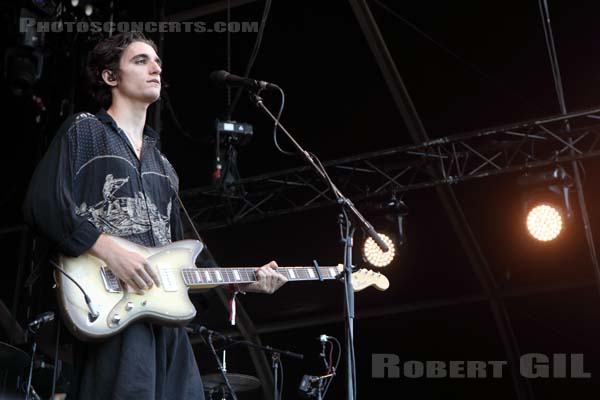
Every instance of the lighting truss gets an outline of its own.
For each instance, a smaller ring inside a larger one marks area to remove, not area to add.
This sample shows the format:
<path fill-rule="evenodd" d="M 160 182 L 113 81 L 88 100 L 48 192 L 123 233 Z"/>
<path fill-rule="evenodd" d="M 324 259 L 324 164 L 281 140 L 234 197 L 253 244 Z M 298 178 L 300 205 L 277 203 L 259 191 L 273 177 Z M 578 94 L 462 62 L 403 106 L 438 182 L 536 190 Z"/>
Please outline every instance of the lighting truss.
<path fill-rule="evenodd" d="M 563 115 L 544 118 L 436 139 L 419 145 L 407 145 L 325 162 L 325 166 L 332 179 L 346 196 L 355 201 L 386 195 L 431 187 L 443 184 L 455 184 L 464 181 L 531 169 L 600 156 L 600 107 Z M 223 186 L 208 186 L 182 191 L 182 197 L 198 229 L 203 231 L 335 204 L 335 200 L 330 190 L 309 167 L 300 167 L 243 179 Z"/>

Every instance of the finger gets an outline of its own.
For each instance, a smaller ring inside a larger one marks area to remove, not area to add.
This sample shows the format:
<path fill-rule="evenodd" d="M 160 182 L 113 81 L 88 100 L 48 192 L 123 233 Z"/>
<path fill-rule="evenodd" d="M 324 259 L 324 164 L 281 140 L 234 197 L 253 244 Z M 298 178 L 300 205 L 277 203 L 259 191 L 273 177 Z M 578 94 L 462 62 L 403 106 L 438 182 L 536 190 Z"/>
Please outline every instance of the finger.
<path fill-rule="evenodd" d="M 275 274 L 272 279 L 270 290 L 270 292 L 271 294 L 275 292 L 281 285 L 279 282 L 278 278 Z"/>
<path fill-rule="evenodd" d="M 268 275 L 268 289 L 269 293 L 273 293 L 276 288 L 277 284 L 277 278 L 274 272 Z"/>
<path fill-rule="evenodd" d="M 138 275 L 138 276 L 142 278 L 146 286 L 146 288 L 150 289 L 153 285 L 153 281 L 151 277 L 146 271 L 144 268 L 140 268 L 140 269 L 136 271 Z"/>
<path fill-rule="evenodd" d="M 144 281 L 141 277 L 136 274 L 131 277 L 131 281 L 130 281 L 135 289 L 144 291 L 142 290 L 146 289 L 146 285 Z"/>
<path fill-rule="evenodd" d="M 138 290 L 136 286 L 131 279 L 130 281 L 124 282 L 124 286 L 126 287 L 127 292 L 131 292 L 131 293 L 135 292 L 138 294 L 143 294 L 143 293 L 139 288 Z"/>
<path fill-rule="evenodd" d="M 260 280 L 265 278 L 267 273 L 266 270 L 261 267 L 256 270 L 257 280 Z"/>
<path fill-rule="evenodd" d="M 272 261 L 267 265 L 272 269 L 276 269 L 278 268 L 278 264 L 274 261 Z"/>
<path fill-rule="evenodd" d="M 160 287 L 160 284 L 159 277 L 156 270 L 153 267 L 150 263 L 146 262 L 144 265 L 146 271 L 150 276 L 152 280 L 156 285 L 158 287 Z"/>
<path fill-rule="evenodd" d="M 257 282 L 262 289 L 266 288 L 267 280 L 267 274 L 265 270 L 262 267 L 257 270 Z"/>

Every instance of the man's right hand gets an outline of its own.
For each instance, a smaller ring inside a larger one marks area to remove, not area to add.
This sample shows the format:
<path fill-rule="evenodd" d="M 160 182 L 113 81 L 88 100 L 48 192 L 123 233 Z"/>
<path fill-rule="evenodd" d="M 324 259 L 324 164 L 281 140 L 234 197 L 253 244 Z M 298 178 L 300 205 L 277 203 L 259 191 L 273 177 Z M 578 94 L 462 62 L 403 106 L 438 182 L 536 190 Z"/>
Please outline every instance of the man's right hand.
<path fill-rule="evenodd" d="M 104 234 L 101 234 L 99 238 L 90 250 L 91 254 L 101 259 L 106 263 L 108 268 L 124 283 L 136 291 L 140 291 L 152 288 L 153 284 L 160 285 L 158 277 L 155 271 L 145 258 L 137 253 L 128 250 L 124 248 Z"/>

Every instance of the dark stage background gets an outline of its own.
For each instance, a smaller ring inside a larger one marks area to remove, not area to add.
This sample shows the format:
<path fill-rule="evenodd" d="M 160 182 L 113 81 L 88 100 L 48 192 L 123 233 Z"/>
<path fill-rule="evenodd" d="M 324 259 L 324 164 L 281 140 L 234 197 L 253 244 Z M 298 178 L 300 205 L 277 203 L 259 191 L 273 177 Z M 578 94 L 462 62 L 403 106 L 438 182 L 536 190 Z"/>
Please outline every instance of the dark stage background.
<path fill-rule="evenodd" d="M 560 113 L 537 0 L 486 3 L 474 0 L 401 2 L 367 1 L 426 130 L 431 139 Z M 402 197 L 410 212 L 406 218 L 406 240 L 395 261 L 383 271 L 392 285 L 386 293 L 370 289 L 356 294 L 357 319 L 355 324 L 358 397 L 490 399 L 518 398 L 507 367 L 502 378 L 468 379 L 417 378 L 381 379 L 371 378 L 371 354 L 395 353 L 404 361 L 508 360 L 487 296 L 434 188 L 406 192 Z M 572 196 L 575 214 L 572 222 L 556 241 L 544 245 L 534 241 L 525 232 L 522 198 L 513 173 L 451 185 L 499 290 L 517 295 L 502 298 L 520 353 L 583 353 L 588 379 L 565 378 L 529 379 L 527 399 L 592 399 L 600 378 L 600 331 L 599 292 L 576 196 Z M 286 102 L 282 122 L 303 146 L 318 155 L 323 161 L 413 143 L 348 1 L 310 1 L 272 3 L 260 49 L 250 76 L 276 83 L 286 91 Z M 17 302 L 16 316 L 19 323 L 48 306 L 39 282 L 30 296 L 16 276 L 21 253 L 25 255 L 25 269 L 30 268 L 31 236 L 18 228 L 23 224 L 20 209 L 27 183 L 36 163 L 69 111 L 94 110 L 82 85 L 85 55 L 100 36 L 46 34 L 43 72 L 33 92 L 42 99 L 47 111 L 41 112 L 29 96 L 18 97 L 9 91 L 5 63 L 1 80 L 3 135 L 1 223 L 4 260 L 0 299 L 10 308 Z M 211 184 L 214 161 L 214 122 L 226 114 L 227 90 L 213 86 L 207 77 L 215 69 L 227 69 L 227 35 L 223 33 L 181 33 L 164 33 L 163 76 L 177 124 L 162 100 L 161 147 L 180 175 L 182 191 Z M 304 361 L 284 360 L 283 398 L 295 399 L 302 375 L 323 373 L 318 336 L 322 333 L 344 339 L 341 284 L 291 283 L 271 296 L 248 294 L 240 299 L 265 344 L 304 353 Z M 343 260 L 335 205 L 200 232 L 219 264 L 259 266 L 273 259 L 281 265 L 337 264 Z M 589 1 L 548 1 L 568 112 L 600 106 L 599 5 Z M 239 150 L 238 169 L 243 178 L 302 165 L 300 158 L 281 155 L 273 146 L 273 124 L 242 95 L 232 118 L 255 126 L 253 139 Z M 582 160 L 583 186 L 593 232 L 598 239 L 599 159 Z M 198 321 L 212 329 L 235 333 L 227 324 L 227 313 L 213 294 L 194 296 L 202 306 Z M 124 21 L 156 21 L 157 1 L 116 1 L 116 19 Z M 231 72 L 242 76 L 256 38 L 255 33 L 231 33 Z M 0 41 L 3 52 L 20 42 L 15 19 L 22 5 L 4 1 L 0 6 L 2 22 Z M 228 371 L 256 375 L 246 349 L 239 348 L 228 351 Z M 259 21 L 266 3 L 259 1 L 231 8 L 233 21 Z M 203 343 L 194 344 L 202 374 L 218 371 Z M 345 396 L 344 356 L 339 371 L 326 397 L 339 400 Z M 179 0 L 166 3 L 165 16 L 212 2 Z M 209 22 L 226 20 L 225 10 L 194 19 Z M 280 105 L 277 93 L 264 93 L 265 103 L 274 110 Z M 263 398 L 257 390 L 239 398 Z M 97 2 L 98 17 L 108 2 Z"/>

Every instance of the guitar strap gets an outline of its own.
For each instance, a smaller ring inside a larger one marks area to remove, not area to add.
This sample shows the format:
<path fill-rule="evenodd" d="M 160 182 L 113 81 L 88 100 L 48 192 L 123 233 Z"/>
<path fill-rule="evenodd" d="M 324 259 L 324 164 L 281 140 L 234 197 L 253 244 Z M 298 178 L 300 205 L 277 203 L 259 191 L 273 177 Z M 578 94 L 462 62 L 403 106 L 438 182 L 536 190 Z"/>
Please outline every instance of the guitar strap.
<path fill-rule="evenodd" d="M 228 301 L 229 321 L 233 327 L 236 323 L 236 297 L 239 293 L 244 294 L 246 293 L 240 290 L 237 284 L 230 284 L 230 297 Z M 195 226 L 193 221 L 188 212 L 179 195 L 177 190 L 173 187 L 176 196 L 179 204 L 192 228 L 196 239 L 203 243 L 204 243 L 199 234 Z"/>

